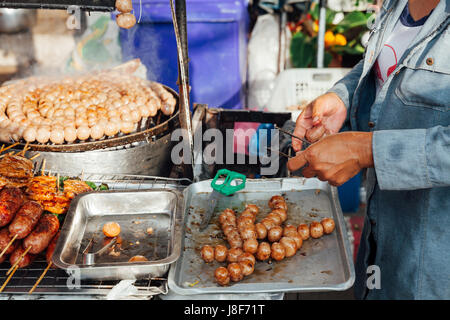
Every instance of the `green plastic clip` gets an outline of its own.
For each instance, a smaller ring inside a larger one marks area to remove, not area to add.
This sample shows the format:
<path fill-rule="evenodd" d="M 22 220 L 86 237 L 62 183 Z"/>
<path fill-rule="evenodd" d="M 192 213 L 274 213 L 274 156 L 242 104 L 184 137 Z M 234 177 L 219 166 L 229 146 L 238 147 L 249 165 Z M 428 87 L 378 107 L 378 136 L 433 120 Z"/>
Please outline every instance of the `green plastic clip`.
<path fill-rule="evenodd" d="M 225 169 L 220 169 L 217 173 L 211 183 L 211 187 L 216 191 L 224 195 L 228 196 L 233 194 L 236 192 L 245 188 L 246 176 L 237 172 L 232 171 Z M 219 178 L 225 176 L 225 180 L 222 184 L 218 184 L 217 181 Z"/>

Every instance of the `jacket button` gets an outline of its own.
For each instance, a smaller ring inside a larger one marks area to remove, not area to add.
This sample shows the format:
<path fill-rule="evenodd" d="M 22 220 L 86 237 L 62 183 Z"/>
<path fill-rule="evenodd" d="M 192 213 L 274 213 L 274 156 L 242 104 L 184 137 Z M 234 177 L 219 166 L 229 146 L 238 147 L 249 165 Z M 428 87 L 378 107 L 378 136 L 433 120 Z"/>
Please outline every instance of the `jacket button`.
<path fill-rule="evenodd" d="M 371 128 L 375 127 L 375 123 L 371 121 L 369 122 L 368 123 L 369 128 Z"/>
<path fill-rule="evenodd" d="M 427 58 L 426 61 L 427 65 L 431 66 L 432 65 L 434 64 L 434 59 L 430 57 L 431 58 Z"/>
<path fill-rule="evenodd" d="M 376 225 L 376 221 L 374 219 L 370 219 L 370 221 L 371 225 L 375 226 Z"/>

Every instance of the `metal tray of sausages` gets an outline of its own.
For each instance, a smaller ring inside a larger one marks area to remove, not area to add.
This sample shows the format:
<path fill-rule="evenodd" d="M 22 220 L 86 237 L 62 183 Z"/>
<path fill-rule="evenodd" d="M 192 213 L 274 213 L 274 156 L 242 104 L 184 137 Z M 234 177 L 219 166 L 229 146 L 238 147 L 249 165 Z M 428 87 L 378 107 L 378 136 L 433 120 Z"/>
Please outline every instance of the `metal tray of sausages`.
<path fill-rule="evenodd" d="M 294 178 L 283 178 L 279 179 L 248 179 L 245 188 L 232 196 L 220 198 L 209 226 L 203 232 L 199 231 L 200 222 L 207 206 L 207 200 L 211 193 L 210 180 L 192 184 L 184 191 L 185 199 L 185 223 L 181 256 L 170 268 L 168 282 L 169 288 L 179 294 L 185 295 L 214 293 L 296 292 L 333 291 L 342 291 L 352 287 L 355 277 L 355 272 L 344 220 L 337 195 L 337 189 L 316 179 Z M 296 225 L 320 220 L 324 217 L 333 217 L 336 225 L 335 231 L 318 239 L 310 239 L 304 242 L 302 247 L 293 257 L 277 262 L 257 262 L 253 274 L 236 283 L 231 283 L 227 286 L 219 286 L 214 280 L 214 272 L 217 267 L 227 265 L 216 261 L 207 264 L 200 258 L 200 248 L 205 245 L 227 244 L 219 227 L 218 218 L 219 213 L 226 208 L 231 208 L 239 212 L 243 210 L 246 204 L 252 203 L 259 206 L 260 212 L 257 216 L 257 222 L 270 212 L 267 201 L 274 195 L 284 195 L 288 206 L 288 220 L 284 223 Z"/>
<path fill-rule="evenodd" d="M 181 231 L 183 219 L 183 196 L 179 191 L 166 189 L 150 189 L 152 190 L 107 191 L 86 193 L 75 198 L 72 202 L 61 230 L 61 234 L 54 253 L 52 261 L 58 268 L 69 270 L 75 276 L 79 276 L 81 280 L 87 279 L 106 280 L 139 279 L 146 277 L 161 277 L 168 271 L 170 264 L 176 261 L 180 255 L 181 237 Z M 96 256 L 93 264 L 86 264 L 83 260 L 83 252 L 92 239 L 93 245 L 88 252 L 95 252 L 102 248 L 109 239 L 105 237 L 102 231 L 102 226 L 108 222 L 116 222 L 120 224 L 121 230 L 119 237 L 121 242 L 120 249 L 114 249 L 115 254 L 110 254 L 112 251 Z M 127 262 L 130 258 L 137 255 L 143 256 L 149 261 L 139 262 Z M 147 228 L 153 228 L 151 234 L 147 233 Z"/>

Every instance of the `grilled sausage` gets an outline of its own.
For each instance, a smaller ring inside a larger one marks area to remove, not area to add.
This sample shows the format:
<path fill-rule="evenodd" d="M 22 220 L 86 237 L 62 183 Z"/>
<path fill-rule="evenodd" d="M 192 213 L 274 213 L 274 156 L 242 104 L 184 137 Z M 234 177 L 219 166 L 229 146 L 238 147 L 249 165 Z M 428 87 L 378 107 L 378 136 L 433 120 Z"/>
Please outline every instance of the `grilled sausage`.
<path fill-rule="evenodd" d="M 43 209 L 41 205 L 37 202 L 33 201 L 26 201 L 18 211 L 15 216 L 8 228 L 11 236 L 17 235 L 17 239 L 22 239 L 26 237 L 34 228 L 38 222 L 40 217 L 43 213 Z"/>
<path fill-rule="evenodd" d="M 19 209 L 22 205 L 24 201 L 24 196 L 21 190 L 17 188 L 3 188 L 0 193 L 0 228 L 10 223 L 14 217 L 15 214 Z"/>
<path fill-rule="evenodd" d="M 32 254 L 37 254 L 45 250 L 48 246 L 50 242 L 59 230 L 59 220 L 55 215 L 51 214 L 46 214 L 41 216 L 36 227 L 23 241 L 23 247 L 26 248 L 32 247 L 29 251 Z"/>
<path fill-rule="evenodd" d="M 25 251 L 25 250 L 22 245 L 18 245 L 11 255 L 9 260 L 12 266 L 13 265 L 14 265 Z M 36 256 L 37 255 L 31 254 L 28 252 L 21 260 L 19 264 L 18 263 L 18 268 L 23 268 L 31 264 L 34 260 Z"/>
<path fill-rule="evenodd" d="M 11 240 L 12 239 L 7 228 L 4 228 L 0 229 L 0 252 L 2 252 L 6 247 Z M 11 246 L 6 250 L 5 255 L 12 253 L 15 249 L 18 242 L 13 242 Z"/>
<path fill-rule="evenodd" d="M 0 264 L 4 262 L 6 258 L 6 255 L 4 255 L 0 257 Z"/>
<path fill-rule="evenodd" d="M 47 246 L 46 256 L 46 260 L 48 263 L 52 262 L 52 258 L 60 233 L 59 231 L 53 238 L 48 247 Z"/>

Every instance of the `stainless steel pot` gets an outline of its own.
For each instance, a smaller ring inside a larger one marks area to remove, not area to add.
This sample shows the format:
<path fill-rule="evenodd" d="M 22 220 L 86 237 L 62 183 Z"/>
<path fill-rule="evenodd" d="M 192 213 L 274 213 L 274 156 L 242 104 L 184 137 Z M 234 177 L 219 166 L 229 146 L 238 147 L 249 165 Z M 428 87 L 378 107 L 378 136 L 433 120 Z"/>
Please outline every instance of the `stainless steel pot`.
<path fill-rule="evenodd" d="M 0 8 L 0 33 L 13 33 L 17 32 L 24 31 L 32 27 L 36 22 L 36 10 L 28 9 L 20 9 Z"/>

